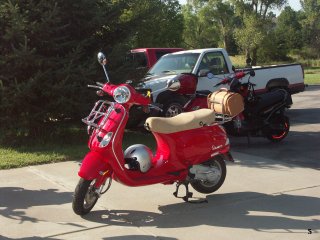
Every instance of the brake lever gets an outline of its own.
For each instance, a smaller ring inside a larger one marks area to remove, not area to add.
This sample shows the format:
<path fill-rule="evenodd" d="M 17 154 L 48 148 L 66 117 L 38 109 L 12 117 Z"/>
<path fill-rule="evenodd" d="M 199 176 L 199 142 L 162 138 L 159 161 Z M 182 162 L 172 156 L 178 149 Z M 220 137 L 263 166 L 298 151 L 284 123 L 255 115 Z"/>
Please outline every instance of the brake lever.
<path fill-rule="evenodd" d="M 104 84 L 100 82 L 96 82 L 97 85 L 101 87 L 105 86 L 104 85 Z"/>
<path fill-rule="evenodd" d="M 87 87 L 92 88 L 94 88 L 102 90 L 102 87 L 101 86 L 91 85 L 87 85 Z"/>

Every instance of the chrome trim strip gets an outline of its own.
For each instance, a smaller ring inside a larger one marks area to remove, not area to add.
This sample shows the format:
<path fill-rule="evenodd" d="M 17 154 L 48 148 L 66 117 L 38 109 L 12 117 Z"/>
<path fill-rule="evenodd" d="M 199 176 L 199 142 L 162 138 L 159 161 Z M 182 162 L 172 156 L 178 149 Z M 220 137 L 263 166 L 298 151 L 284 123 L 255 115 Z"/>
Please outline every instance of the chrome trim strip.
<path fill-rule="evenodd" d="M 122 125 L 124 119 L 127 113 L 126 114 L 126 110 L 121 104 L 122 109 L 123 107 L 124 114 L 122 119 L 116 131 L 112 140 L 112 150 L 115 157 L 119 165 L 123 172 L 124 170 L 124 169 L 121 164 L 118 158 L 118 157 L 115 152 L 114 147 L 114 139 L 115 139 L 117 135 L 121 125 Z"/>

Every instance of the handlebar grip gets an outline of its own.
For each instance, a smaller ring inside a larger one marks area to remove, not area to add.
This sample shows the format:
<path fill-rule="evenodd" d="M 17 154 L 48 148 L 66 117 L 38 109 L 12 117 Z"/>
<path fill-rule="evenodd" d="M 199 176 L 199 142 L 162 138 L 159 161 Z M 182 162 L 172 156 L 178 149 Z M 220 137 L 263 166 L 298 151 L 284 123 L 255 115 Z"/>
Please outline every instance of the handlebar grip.
<path fill-rule="evenodd" d="M 216 87 L 220 85 L 225 84 L 226 84 L 230 82 L 230 79 L 228 78 L 224 78 L 223 80 L 215 85 L 213 86 Z"/>
<path fill-rule="evenodd" d="M 243 77 L 249 73 L 241 72 L 239 72 L 235 74 L 235 76 L 238 80 L 239 79 Z"/>

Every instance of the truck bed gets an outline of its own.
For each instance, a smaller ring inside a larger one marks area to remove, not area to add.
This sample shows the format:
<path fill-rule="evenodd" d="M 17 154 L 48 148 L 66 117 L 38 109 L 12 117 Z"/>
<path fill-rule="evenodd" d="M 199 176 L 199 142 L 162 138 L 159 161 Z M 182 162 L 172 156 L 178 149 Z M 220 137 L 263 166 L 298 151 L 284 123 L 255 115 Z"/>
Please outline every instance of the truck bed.
<path fill-rule="evenodd" d="M 297 63 L 292 64 L 287 64 L 264 66 L 255 66 L 251 68 L 237 69 L 235 71 L 247 71 L 251 69 L 255 71 L 256 76 L 253 78 L 251 78 L 251 82 L 257 84 L 255 88 L 259 94 L 259 92 L 264 92 L 272 88 L 281 86 L 288 87 L 290 93 L 293 94 L 301 92 L 305 90 L 304 78 L 304 74 L 302 65 Z M 241 81 L 245 81 L 248 79 L 246 78 Z M 278 77 L 280 76 L 286 76 L 284 77 Z"/>

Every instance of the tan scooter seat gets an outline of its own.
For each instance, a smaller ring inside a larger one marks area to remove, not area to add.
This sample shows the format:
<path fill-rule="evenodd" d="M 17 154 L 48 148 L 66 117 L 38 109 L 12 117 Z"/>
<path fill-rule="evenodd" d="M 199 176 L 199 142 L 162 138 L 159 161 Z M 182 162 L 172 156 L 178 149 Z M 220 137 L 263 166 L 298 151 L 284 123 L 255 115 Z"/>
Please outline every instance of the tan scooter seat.
<path fill-rule="evenodd" d="M 174 117 L 169 118 L 159 117 L 150 117 L 146 120 L 145 125 L 147 129 L 153 132 L 164 133 L 166 134 L 171 133 L 188 130 L 199 128 L 205 125 L 210 125 L 215 122 L 215 114 L 213 110 L 209 109 L 201 109 L 193 112 L 182 113 Z"/>

